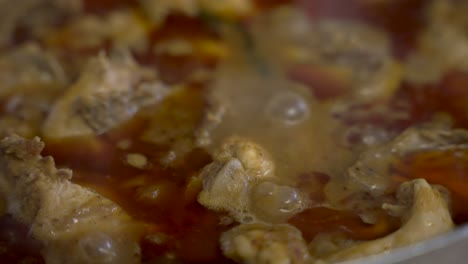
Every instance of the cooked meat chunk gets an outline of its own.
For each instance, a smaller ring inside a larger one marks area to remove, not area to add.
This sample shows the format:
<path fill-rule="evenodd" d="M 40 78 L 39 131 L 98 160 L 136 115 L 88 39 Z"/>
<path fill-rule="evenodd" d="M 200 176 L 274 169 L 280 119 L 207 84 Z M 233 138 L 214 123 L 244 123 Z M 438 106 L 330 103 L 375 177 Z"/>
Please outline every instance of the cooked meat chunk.
<path fill-rule="evenodd" d="M 168 14 L 173 13 L 181 13 L 192 16 L 198 15 L 204 12 L 209 12 L 217 15 L 232 16 L 242 16 L 251 12 L 254 7 L 251 0 L 227 0 L 223 1 L 211 0 L 140 0 L 140 1 L 147 11 L 152 20 L 157 23 L 161 23 Z"/>
<path fill-rule="evenodd" d="M 12 39 L 14 31 L 18 26 L 27 27 L 32 34 L 39 33 L 45 30 L 62 19 L 64 15 L 72 14 L 81 10 L 82 5 L 81 0 L 24 0 L 13 2 L 9 0 L 0 0 L 0 46 L 3 46 L 9 43 Z"/>
<path fill-rule="evenodd" d="M 250 185 L 259 180 L 270 177 L 273 170 L 273 165 L 264 149 L 252 142 L 238 137 L 233 137 L 226 140 L 214 157 L 215 160 L 204 168 L 200 175 L 203 181 L 203 188 L 198 197 L 198 201 L 203 205 L 211 209 L 218 210 L 225 210 L 230 212 L 240 221 L 244 221 L 245 215 L 247 211 L 249 195 Z"/>
<path fill-rule="evenodd" d="M 7 212 L 19 221 L 30 226 L 32 236 L 41 241 L 44 245 L 42 253 L 47 263 L 139 263 L 139 248 L 137 242 L 138 228 L 127 214 L 118 206 L 104 197 L 88 189 L 71 182 L 72 172 L 67 169 L 56 169 L 53 157 L 42 157 L 40 153 L 45 145 L 37 138 L 27 140 L 14 135 L 0 140 L 0 194 L 7 202 Z"/>
<path fill-rule="evenodd" d="M 203 179 L 203 188 L 198 197 L 198 202 L 206 207 L 215 210 L 225 210 L 233 213 L 234 215 L 243 213 L 246 209 L 248 205 L 249 181 L 248 176 L 243 167 L 241 162 L 237 159 L 233 158 L 222 162 L 214 162 L 205 167 L 201 173 L 200 177 Z M 238 220 L 243 221 L 243 219 Z"/>
<path fill-rule="evenodd" d="M 357 184 L 357 188 L 375 195 L 379 195 L 385 192 L 389 180 L 388 173 L 390 164 L 399 158 L 411 152 L 434 149 L 451 147 L 468 142 L 468 131 L 461 129 L 451 129 L 449 125 L 435 122 L 437 123 L 429 123 L 407 129 L 400 135 L 388 143 L 372 147 L 362 153 L 354 165 L 349 168 L 348 173 L 351 184 Z"/>
<path fill-rule="evenodd" d="M 60 64 L 52 55 L 38 47 L 37 45 L 30 43 L 22 46 L 0 57 L 0 98 L 6 102 L 3 106 L 3 113 L 0 119 L 0 136 L 5 136 L 13 133 L 28 137 L 32 137 L 39 134 L 40 128 L 46 117 L 51 104 L 65 89 L 67 82 L 67 78 Z"/>
<path fill-rule="evenodd" d="M 397 196 L 399 204 L 395 205 L 384 204 L 383 208 L 389 211 L 390 214 L 400 216 L 403 222 L 403 226 L 395 232 L 385 237 L 375 240 L 356 244 L 324 257 L 317 256 L 321 261 L 328 262 L 336 262 L 386 252 L 392 249 L 405 246 L 431 238 L 449 231 L 454 227 L 448 207 L 447 202 L 439 191 L 434 187 L 429 184 L 423 179 L 417 179 L 401 184 L 397 191 Z"/>
<path fill-rule="evenodd" d="M 5 108 L 5 111 L 0 119 L 0 138 L 13 134 L 17 134 L 27 138 L 31 138 L 39 134 L 42 125 L 47 115 L 49 107 L 53 100 L 58 95 L 55 90 L 49 94 L 47 90 L 42 94 L 33 93 L 25 94 L 20 94 L 9 97 L 9 101 Z"/>
<path fill-rule="evenodd" d="M 0 58 L 0 97 L 4 97 L 16 93 L 23 91 L 39 90 L 45 86 L 60 89 L 67 83 L 67 77 L 62 67 L 58 61 L 54 56 L 43 50 L 37 45 L 33 43 L 29 43 L 15 49 L 9 53 L 3 54 Z"/>
<path fill-rule="evenodd" d="M 250 180 L 262 178 L 266 178 L 273 173 L 274 166 L 270 158 L 268 153 L 260 146 L 250 141 L 240 138 L 232 137 L 225 142 L 221 147 L 220 151 L 216 155 L 217 160 L 225 160 L 230 158 L 234 158 L 240 161 L 241 164 L 248 174 Z"/>
<path fill-rule="evenodd" d="M 140 67 L 126 54 L 118 54 L 109 58 L 101 54 L 96 58 L 92 59 L 77 82 L 53 105 L 51 112 L 46 121 L 43 128 L 43 135 L 48 138 L 55 139 L 104 133 L 131 118 L 141 108 L 161 101 L 167 93 L 167 88 L 154 78 L 152 72 Z"/>
<path fill-rule="evenodd" d="M 241 222 L 251 222 L 257 220 L 262 220 L 268 222 L 283 222 L 293 215 L 303 210 L 307 205 L 307 201 L 299 191 L 292 187 L 282 185 L 275 183 L 274 166 L 267 152 L 254 142 L 238 137 L 228 138 L 215 155 L 215 160 L 203 169 L 200 176 L 203 180 L 203 188 L 198 197 L 198 202 L 210 209 L 228 211 L 237 220 Z"/>
<path fill-rule="evenodd" d="M 309 258 L 307 247 L 299 230 L 292 226 L 284 224 L 280 225 L 250 224 L 242 224 L 222 234 L 221 239 L 221 247 L 224 255 L 240 263 L 251 264 L 293 264 L 306 263 Z"/>

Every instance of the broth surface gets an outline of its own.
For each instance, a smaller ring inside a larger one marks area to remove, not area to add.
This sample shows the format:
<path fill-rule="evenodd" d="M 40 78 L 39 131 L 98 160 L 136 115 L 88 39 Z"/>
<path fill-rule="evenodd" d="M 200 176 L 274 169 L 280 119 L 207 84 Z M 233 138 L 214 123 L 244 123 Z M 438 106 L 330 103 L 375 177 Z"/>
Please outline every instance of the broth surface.
<path fill-rule="evenodd" d="M 265 78 L 255 64 L 239 67 L 233 64 L 250 63 L 248 39 L 229 50 L 231 43 L 224 43 L 226 36 L 239 37 L 240 32 L 230 35 L 218 27 L 218 18 L 193 18 L 178 14 L 171 14 L 162 25 L 153 28 L 144 16 L 137 0 L 97 1 L 84 1 L 84 14 L 97 14 L 103 16 L 113 11 L 130 9 L 147 28 L 146 38 L 151 49 L 131 51 L 137 62 L 157 72 L 162 82 L 177 90 L 160 103 L 143 108 L 131 119 L 104 134 L 60 140 L 44 139 L 46 146 L 42 156 L 53 156 L 58 168 L 70 168 L 73 172 L 73 182 L 89 188 L 110 199 L 125 210 L 131 217 L 144 225 L 144 233 L 140 242 L 143 263 L 235 263 L 223 255 L 219 245 L 220 235 L 237 224 L 227 212 L 214 212 L 198 203 L 197 196 L 203 187 L 203 181 L 197 177 L 204 167 L 212 162 L 215 150 L 233 132 L 257 141 L 272 155 L 279 183 L 297 187 L 314 204 L 286 221 L 299 229 L 308 243 L 321 233 L 339 233 L 350 239 L 364 241 L 385 237 L 401 227 L 400 221 L 380 209 L 374 212 L 375 223 L 365 223 L 358 211 L 346 209 L 347 201 L 355 199 L 352 189 L 335 194 L 327 189 L 330 183 L 343 182 L 346 171 L 358 158 L 362 150 L 363 135 L 350 133 L 343 139 L 341 132 L 354 127 L 372 127 L 373 132 L 385 131 L 385 137 L 393 137 L 411 126 L 428 121 L 442 113 L 451 117 L 455 128 L 468 129 L 468 73 L 453 69 L 436 83 L 418 84 L 403 80 L 391 97 L 378 103 L 387 109 L 383 114 L 356 117 L 349 113 L 375 107 L 368 104 L 359 104 L 338 118 L 330 113 L 331 105 L 320 101 L 316 88 L 330 89 L 341 86 L 340 79 L 323 72 L 300 66 L 292 79 L 287 76 L 288 67 L 270 53 L 265 61 L 273 74 Z M 418 38 L 428 23 L 423 11 L 431 1 L 415 0 L 402 1 L 327 0 L 293 1 L 313 21 L 324 18 L 359 19 L 374 26 L 389 36 L 392 57 L 400 63 L 416 49 Z M 465 178 L 468 174 L 468 153 L 465 147 L 417 151 L 399 158 L 391 164 L 389 190 L 381 199 L 395 200 L 395 190 L 399 184 L 410 179 L 423 178 L 430 183 L 444 186 L 451 194 L 451 208 L 455 224 L 460 225 L 468 222 L 468 214 Z M 67 70 L 72 79 L 77 79 L 83 59 L 112 49 L 112 39 L 106 39 L 94 47 L 76 48 L 71 37 L 76 37 L 65 28 L 74 17 L 64 17 L 48 34 L 36 36 L 23 26 L 16 27 L 12 46 L 18 46 L 31 40 L 37 41 L 69 63 Z M 7 214 L 0 219 L 0 261 L 11 263 L 44 263 L 40 254 L 41 243 L 28 236 L 27 228 L 14 220 Z M 306 122 L 296 126 L 271 124 L 261 111 L 268 100 L 284 90 L 302 94 L 311 110 Z M 206 95 L 212 92 L 213 87 L 219 87 L 213 98 L 221 100 L 235 99 L 233 105 L 239 110 L 212 131 L 212 145 L 208 147 L 196 146 L 193 134 L 201 126 L 205 114 L 212 106 Z M 166 41 L 181 40 L 192 42 L 192 52 L 173 54 L 154 52 L 155 46 Z M 291 1 L 258 1 L 258 16 Z M 148 133 L 156 126 L 158 130 L 177 131 L 165 141 L 156 142 Z M 2 115 L 6 115 L 14 96 L 2 96 Z M 407 115 L 402 118 L 390 118 L 388 112 L 396 113 L 402 109 Z M 226 48 L 238 61 L 226 63 Z M 236 26 L 249 28 L 252 19 L 244 19 Z M 144 159 L 142 167 L 133 165 L 131 158 L 140 158 Z M 233 78 L 233 72 L 244 78 Z M 253 43 L 254 49 L 263 44 Z M 300 88 L 282 88 L 296 85 Z"/>

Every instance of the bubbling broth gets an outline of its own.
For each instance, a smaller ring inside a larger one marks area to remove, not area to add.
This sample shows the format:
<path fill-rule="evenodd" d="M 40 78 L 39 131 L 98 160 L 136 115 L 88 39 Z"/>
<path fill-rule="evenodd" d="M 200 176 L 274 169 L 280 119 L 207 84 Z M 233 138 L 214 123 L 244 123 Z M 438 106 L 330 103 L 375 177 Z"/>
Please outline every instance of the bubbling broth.
<path fill-rule="evenodd" d="M 20 214 L 11 200 L 22 195 L 3 190 L 13 185 L 19 193 L 21 188 L 10 182 L 16 172 L 11 164 L 36 157 L 34 143 L 26 143 L 26 150 L 17 150 L 7 144 L 12 133 L 27 138 L 39 137 L 46 143 L 41 155 L 54 157 L 55 167 L 71 169 L 73 176 L 66 184 L 78 186 L 107 201 L 136 227 L 126 239 L 136 241 L 136 263 L 277 263 L 328 263 L 360 257 L 430 239 L 468 221 L 465 179 L 468 175 L 468 99 L 466 66 L 455 59 L 439 57 L 447 47 L 429 40 L 433 30 L 445 22 L 443 14 L 455 11 L 457 3 L 444 4 L 439 1 L 325 1 L 226 1 L 226 6 L 200 1 L 121 1 L 80 1 L 75 7 L 56 1 L 24 7 L 26 14 L 35 10 L 43 28 L 35 28 L 24 22 L 24 13 L 10 19 L 17 27 L 0 32 L 12 38 L 0 36 L 0 104 L 0 134 L 7 139 L 0 142 L 0 192 L 2 196 L 0 226 L 0 263 L 48 263 L 55 252 L 50 253 L 52 243 L 35 230 L 41 215 L 30 219 Z M 95 242 L 79 239 L 94 253 L 111 248 L 122 241 L 105 233 L 92 234 L 99 241 L 110 242 L 94 249 Z M 453 30 L 446 34 L 459 42 L 455 48 L 468 47 L 468 39 L 459 36 L 460 25 L 453 22 Z M 61 115 L 66 123 L 61 127 L 69 136 L 52 131 L 53 117 Z M 41 171 L 45 159 L 33 162 L 35 171 L 31 175 L 51 173 L 52 169 Z M 421 217 L 434 225 L 433 230 L 419 230 Z M 421 61 L 434 66 L 417 68 L 429 77 L 414 71 L 414 63 Z M 75 225 L 81 221 L 84 210 L 72 219 Z M 54 15 L 48 22 L 41 15 Z M 67 239 L 63 251 L 73 243 Z M 100 263 L 114 263 L 101 258 Z"/>

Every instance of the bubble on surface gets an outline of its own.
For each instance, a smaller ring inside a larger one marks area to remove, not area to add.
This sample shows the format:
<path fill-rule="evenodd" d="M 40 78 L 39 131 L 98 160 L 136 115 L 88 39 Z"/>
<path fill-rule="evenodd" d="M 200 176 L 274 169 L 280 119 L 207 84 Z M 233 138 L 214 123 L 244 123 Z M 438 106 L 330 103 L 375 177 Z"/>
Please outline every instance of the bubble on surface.
<path fill-rule="evenodd" d="M 86 236 L 79 241 L 82 251 L 85 257 L 94 263 L 113 263 L 115 260 L 118 253 L 116 250 L 116 242 L 111 237 L 106 234 L 102 233 L 91 234 Z"/>
<path fill-rule="evenodd" d="M 293 125 L 297 124 L 306 119 L 309 115 L 309 106 L 305 99 L 301 95 L 294 92 L 289 91 L 287 92 L 282 92 L 272 97 L 266 106 L 266 113 L 268 117 L 274 121 L 279 121 L 284 124 L 289 125 Z"/>

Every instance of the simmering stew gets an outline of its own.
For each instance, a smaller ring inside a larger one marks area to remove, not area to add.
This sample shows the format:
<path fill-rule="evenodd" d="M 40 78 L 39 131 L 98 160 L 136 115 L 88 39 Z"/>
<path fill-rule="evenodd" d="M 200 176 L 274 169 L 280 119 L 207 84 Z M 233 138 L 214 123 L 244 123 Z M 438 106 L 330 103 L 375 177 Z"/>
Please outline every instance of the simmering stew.
<path fill-rule="evenodd" d="M 457 0 L 39 0 L 0 0 L 0 263 L 224 263 L 272 264 L 333 263 L 387 252 L 449 232 L 468 221 L 468 1 Z"/>

